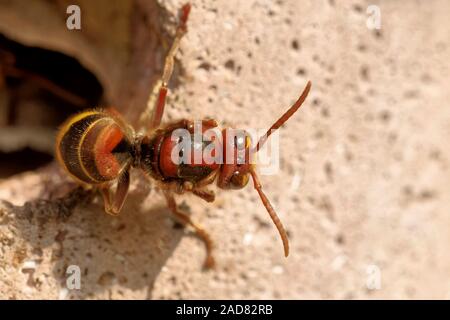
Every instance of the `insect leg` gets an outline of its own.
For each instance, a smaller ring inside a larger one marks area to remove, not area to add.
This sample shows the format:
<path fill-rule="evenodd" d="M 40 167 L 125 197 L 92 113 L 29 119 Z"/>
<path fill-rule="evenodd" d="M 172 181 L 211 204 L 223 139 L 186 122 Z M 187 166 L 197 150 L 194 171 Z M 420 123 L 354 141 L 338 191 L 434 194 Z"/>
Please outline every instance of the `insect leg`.
<path fill-rule="evenodd" d="M 120 176 L 118 181 L 116 190 L 114 194 L 113 199 L 111 199 L 111 192 L 110 187 L 102 187 L 100 190 L 102 194 L 104 200 L 105 210 L 108 214 L 115 215 L 115 216 L 119 214 L 122 208 L 128 193 L 130 182 L 130 174 L 129 169 L 126 169 L 124 173 Z"/>
<path fill-rule="evenodd" d="M 200 226 L 191 220 L 191 218 L 185 213 L 178 209 L 173 195 L 168 192 L 164 192 L 167 202 L 168 206 L 172 213 L 179 221 L 185 225 L 191 226 L 194 230 L 196 235 L 202 239 L 205 244 L 207 252 L 206 251 L 206 256 L 204 264 L 204 268 L 209 269 L 214 267 L 215 261 L 212 252 L 213 247 L 213 243 L 208 233 Z"/>
<path fill-rule="evenodd" d="M 196 188 L 198 189 L 193 189 L 192 192 L 195 195 L 199 197 L 207 202 L 214 202 L 215 198 L 215 194 L 212 190 L 204 189 Z"/>
<path fill-rule="evenodd" d="M 191 7 L 189 3 L 183 6 L 181 10 L 181 16 L 172 45 L 169 51 L 166 56 L 164 68 L 158 95 L 153 115 L 150 124 L 150 128 L 154 128 L 160 125 L 164 110 L 168 88 L 167 87 L 173 72 L 174 64 L 174 59 L 177 52 L 179 48 L 181 39 L 187 31 L 187 27 L 186 25 L 190 10 Z"/>

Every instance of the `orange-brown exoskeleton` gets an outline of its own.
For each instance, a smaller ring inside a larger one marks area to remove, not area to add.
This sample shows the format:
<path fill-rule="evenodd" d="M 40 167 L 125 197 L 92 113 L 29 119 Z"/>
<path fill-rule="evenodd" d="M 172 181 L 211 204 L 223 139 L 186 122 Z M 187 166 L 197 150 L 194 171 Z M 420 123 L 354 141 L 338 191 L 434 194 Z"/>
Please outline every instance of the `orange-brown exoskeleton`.
<path fill-rule="evenodd" d="M 213 138 L 206 138 L 196 144 L 195 138 L 196 122 L 188 120 L 182 120 L 172 123 L 161 125 L 167 92 L 167 85 L 172 73 L 175 55 L 182 37 L 186 31 L 186 24 L 190 9 L 190 4 L 183 6 L 180 20 L 174 41 L 166 58 L 161 83 L 147 133 L 143 135 L 138 134 L 115 112 L 104 110 L 92 110 L 83 112 L 70 118 L 61 128 L 57 137 L 56 150 L 57 158 L 67 172 L 79 182 L 97 187 L 103 195 L 106 212 L 115 215 L 119 213 L 127 195 L 130 182 L 130 168 L 140 168 L 147 176 L 159 182 L 171 211 L 183 224 L 193 227 L 196 233 L 205 243 L 207 250 L 205 267 L 212 267 L 214 263 L 211 238 L 204 229 L 192 221 L 190 217 L 178 209 L 173 195 L 189 192 L 209 202 L 214 201 L 215 194 L 206 187 L 216 181 L 220 189 L 241 189 L 246 185 L 250 177 L 263 203 L 279 232 L 283 243 L 285 256 L 289 255 L 289 245 L 286 231 L 262 189 L 252 158 L 261 148 L 271 133 L 281 127 L 300 107 L 308 95 L 311 85 L 310 81 L 299 98 L 270 128 L 254 146 L 245 130 L 240 130 L 241 135 L 230 139 L 228 128 L 222 130 Z M 204 135 L 207 130 L 219 128 L 217 122 L 211 119 L 200 121 L 202 127 L 200 135 Z M 186 154 L 189 154 L 187 161 L 199 152 L 201 156 L 200 161 L 192 162 L 186 161 Z M 177 149 L 183 137 L 190 142 L 189 147 Z M 212 142 L 217 148 L 207 156 L 205 152 Z M 220 154 L 229 161 L 208 161 Z M 188 134 L 174 139 L 174 132 L 183 130 Z M 115 191 L 111 187 L 117 183 Z"/>

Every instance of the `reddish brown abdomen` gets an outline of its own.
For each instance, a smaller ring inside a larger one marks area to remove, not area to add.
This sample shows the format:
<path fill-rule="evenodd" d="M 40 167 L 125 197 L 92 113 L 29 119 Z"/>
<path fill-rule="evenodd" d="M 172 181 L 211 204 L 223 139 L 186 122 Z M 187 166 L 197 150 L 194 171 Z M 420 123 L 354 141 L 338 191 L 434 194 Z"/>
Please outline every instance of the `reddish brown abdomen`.
<path fill-rule="evenodd" d="M 110 116 L 103 112 L 89 111 L 73 117 L 62 128 L 58 138 L 57 155 L 69 173 L 79 180 L 86 183 L 93 184 L 98 184 L 113 180 L 121 173 L 123 169 L 131 163 L 132 159 L 132 147 L 130 138 L 126 136 L 123 128 Z"/>

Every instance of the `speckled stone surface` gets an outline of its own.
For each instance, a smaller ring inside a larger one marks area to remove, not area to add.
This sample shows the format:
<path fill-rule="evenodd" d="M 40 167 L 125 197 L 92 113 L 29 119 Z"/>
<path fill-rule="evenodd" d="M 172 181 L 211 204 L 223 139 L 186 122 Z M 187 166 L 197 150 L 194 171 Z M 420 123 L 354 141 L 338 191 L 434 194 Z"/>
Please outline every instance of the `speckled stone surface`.
<path fill-rule="evenodd" d="M 381 30 L 369 30 L 366 25 L 368 1 L 226 0 L 210 1 L 194 0 L 188 32 L 182 43 L 179 58 L 183 71 L 169 97 L 166 119 L 214 117 L 222 124 L 238 127 L 267 128 L 296 99 L 309 79 L 314 85 L 304 106 L 280 132 L 280 172 L 260 178 L 290 235 L 291 255 L 285 260 L 277 233 L 251 185 L 240 191 L 217 191 L 216 203 L 207 204 L 190 195 L 177 198 L 210 232 L 216 244 L 217 269 L 203 272 L 204 246 L 187 231 L 176 227 L 170 218 L 161 193 L 151 185 L 145 191 L 136 171 L 131 193 L 121 215 L 115 219 L 104 213 L 99 199 L 77 208 L 70 218 L 62 221 L 45 214 L 41 217 L 27 215 L 24 209 L 4 204 L 0 206 L 0 298 L 28 298 L 77 299 L 94 298 L 208 299 L 401 298 L 448 298 L 450 294 L 448 246 L 450 242 L 450 149 L 448 145 L 450 122 L 450 29 L 448 1 L 376 1 L 381 10 Z M 18 206 L 38 196 L 48 179 L 32 172 L 0 182 L 0 198 Z M 81 290 L 68 290 L 66 268 L 77 264 L 81 271 Z M 180 1 L 168 1 L 163 3 L 172 13 L 180 6 Z"/>

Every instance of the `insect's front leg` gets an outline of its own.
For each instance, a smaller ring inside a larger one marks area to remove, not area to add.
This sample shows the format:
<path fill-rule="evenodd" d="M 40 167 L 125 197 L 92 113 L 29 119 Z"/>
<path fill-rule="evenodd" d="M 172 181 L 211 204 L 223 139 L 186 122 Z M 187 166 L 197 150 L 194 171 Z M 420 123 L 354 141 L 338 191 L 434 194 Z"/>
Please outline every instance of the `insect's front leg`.
<path fill-rule="evenodd" d="M 162 77 L 155 86 L 159 86 L 159 90 L 156 101 L 153 101 L 152 96 L 155 94 L 152 92 L 147 105 L 147 109 L 143 114 L 141 121 L 147 117 L 150 112 L 148 109 L 154 108 L 150 123 L 149 130 L 158 127 L 161 123 L 162 118 L 164 111 L 169 82 L 173 72 L 175 55 L 178 51 L 182 37 L 187 33 L 187 21 L 191 7 L 189 3 L 182 6 L 180 20 L 176 30 L 176 34 L 171 47 L 165 58 L 165 62 Z"/>
<path fill-rule="evenodd" d="M 214 191 L 204 188 L 200 189 L 199 187 L 199 189 L 195 189 L 191 192 L 195 195 L 207 202 L 214 202 L 215 198 L 215 194 Z"/>
<path fill-rule="evenodd" d="M 193 188 L 192 191 L 193 194 L 207 202 L 214 202 L 215 198 L 215 194 L 213 190 L 207 189 L 207 186 L 213 183 L 217 177 L 218 171 L 213 171 L 210 175 L 202 180 L 197 182 Z"/>

